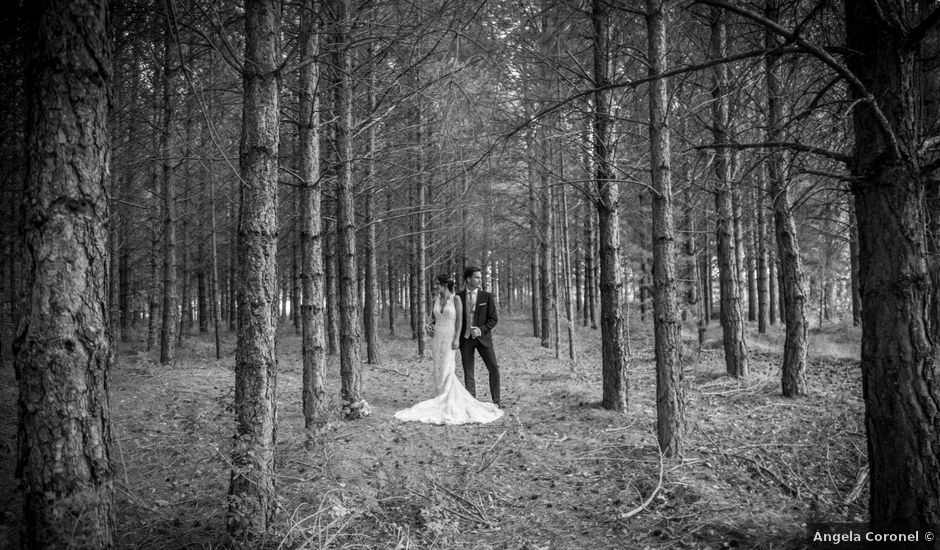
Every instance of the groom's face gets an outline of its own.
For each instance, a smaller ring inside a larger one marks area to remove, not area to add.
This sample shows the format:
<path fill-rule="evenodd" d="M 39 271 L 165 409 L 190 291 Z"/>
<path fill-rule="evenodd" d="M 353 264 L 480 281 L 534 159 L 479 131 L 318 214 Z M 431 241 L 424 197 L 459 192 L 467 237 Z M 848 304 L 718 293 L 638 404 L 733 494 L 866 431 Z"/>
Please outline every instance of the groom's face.
<path fill-rule="evenodd" d="M 471 276 L 466 278 L 467 286 L 470 290 L 474 290 L 480 288 L 482 281 L 482 273 L 479 271 L 475 271 Z"/>

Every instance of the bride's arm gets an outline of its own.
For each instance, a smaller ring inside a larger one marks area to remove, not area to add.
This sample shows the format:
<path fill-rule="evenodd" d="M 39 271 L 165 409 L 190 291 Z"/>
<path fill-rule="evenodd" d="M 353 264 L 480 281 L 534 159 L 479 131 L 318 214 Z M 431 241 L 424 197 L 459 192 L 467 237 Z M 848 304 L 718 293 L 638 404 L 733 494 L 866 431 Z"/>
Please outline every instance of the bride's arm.
<path fill-rule="evenodd" d="M 459 344 L 459 339 L 462 331 L 463 309 L 462 302 L 459 296 L 455 294 L 453 297 L 453 299 L 455 306 L 456 315 L 455 324 L 456 331 L 454 337 L 455 343 Z"/>

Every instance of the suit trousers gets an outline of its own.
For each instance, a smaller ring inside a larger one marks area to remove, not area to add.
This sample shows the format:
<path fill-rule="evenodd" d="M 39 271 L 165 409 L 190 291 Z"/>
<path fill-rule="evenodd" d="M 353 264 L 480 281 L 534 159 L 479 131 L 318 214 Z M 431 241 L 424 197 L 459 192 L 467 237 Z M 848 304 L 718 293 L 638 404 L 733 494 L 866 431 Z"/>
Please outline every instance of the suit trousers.
<path fill-rule="evenodd" d="M 488 371 L 490 393 L 494 403 L 500 403 L 500 376 L 494 348 L 485 346 L 479 339 L 460 339 L 460 345 L 461 359 L 464 372 L 464 379 L 465 387 L 472 396 L 476 397 L 475 388 L 475 352 L 478 351 Z"/>

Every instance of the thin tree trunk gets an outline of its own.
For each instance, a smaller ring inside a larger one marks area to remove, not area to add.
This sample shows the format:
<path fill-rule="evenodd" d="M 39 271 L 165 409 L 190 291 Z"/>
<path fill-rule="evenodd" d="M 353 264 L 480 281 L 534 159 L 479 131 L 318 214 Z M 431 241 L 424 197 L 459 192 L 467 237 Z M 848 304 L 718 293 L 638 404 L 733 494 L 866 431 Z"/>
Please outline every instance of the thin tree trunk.
<path fill-rule="evenodd" d="M 395 272 L 393 266 L 393 258 L 391 240 L 391 229 L 386 226 L 386 252 L 387 270 L 388 300 L 387 304 L 388 310 L 388 315 L 389 331 L 391 336 L 395 336 L 395 309 L 397 297 L 397 289 Z M 392 208 L 391 201 L 391 193 L 386 191 L 386 216 L 390 213 Z"/>
<path fill-rule="evenodd" d="M 805 317 L 805 295 L 803 289 L 803 272 L 795 224 L 792 215 L 788 192 L 790 188 L 784 180 L 782 152 L 775 149 L 770 152 L 767 166 L 773 203 L 776 240 L 779 255 L 782 284 L 780 290 L 784 298 L 784 307 L 786 311 L 786 333 L 783 362 L 781 369 L 782 391 L 784 396 L 791 397 L 806 394 L 806 384 L 807 325 Z M 780 140 L 782 117 L 780 98 L 783 92 L 780 87 L 777 67 L 778 55 L 771 54 L 766 57 L 766 81 L 768 100 L 768 141 Z M 767 18 L 776 21 L 778 12 L 777 0 L 769 0 L 767 6 Z M 771 49 L 777 46 L 776 37 L 769 31 L 765 32 L 766 45 Z"/>
<path fill-rule="evenodd" d="M 238 249 L 238 219 L 235 210 L 235 205 L 230 202 L 229 211 L 230 232 L 229 241 L 228 291 L 229 311 L 228 328 L 230 332 L 235 332 L 237 328 L 238 318 L 238 306 L 236 284 Z M 239 205 L 241 201 L 240 191 L 238 187 L 237 180 L 233 179 L 232 190 L 233 194 L 239 196 Z"/>
<path fill-rule="evenodd" d="M 172 19 L 172 2 L 166 2 L 164 6 L 165 21 L 164 26 L 163 97 L 160 142 L 160 149 L 162 170 L 161 175 L 163 206 L 163 236 L 164 240 L 163 261 L 163 299 L 160 344 L 160 364 L 167 365 L 174 358 L 176 330 L 178 320 L 176 290 L 176 239 L 174 219 L 175 215 L 175 178 L 171 155 L 171 151 L 174 146 L 172 131 L 174 112 L 172 97 L 175 73 L 174 64 L 179 62 L 180 53 L 173 38 Z"/>
<path fill-rule="evenodd" d="M 596 308 L 594 287 L 596 283 L 594 279 L 595 269 L 594 257 L 593 253 L 595 248 L 595 231 L 594 216 L 590 214 L 584 216 L 584 230 L 585 246 L 584 253 L 585 257 L 584 261 L 585 265 L 585 290 L 586 304 L 585 327 L 589 319 L 591 329 L 597 329 L 596 316 Z"/>
<path fill-rule="evenodd" d="M 858 230 L 854 204 L 851 200 L 848 206 L 849 214 L 849 232 L 850 254 L 850 285 L 852 312 L 852 320 L 853 326 L 859 326 L 861 322 L 861 300 L 859 282 L 859 253 Z M 936 206 L 940 209 L 940 203 Z M 930 208 L 926 211 L 930 212 Z"/>
<path fill-rule="evenodd" d="M 757 298 L 758 304 L 757 311 L 758 331 L 761 335 L 767 332 L 768 319 L 769 286 L 768 276 L 767 223 L 765 211 L 766 181 L 766 167 L 759 172 L 759 187 L 757 193 L 755 210 L 757 215 Z"/>
<path fill-rule="evenodd" d="M 563 187 L 561 192 L 562 196 L 562 214 L 561 219 L 564 281 L 566 312 L 566 319 L 568 346 L 568 358 L 573 361 L 576 359 L 576 337 L 574 329 L 575 323 L 575 304 L 572 296 L 571 273 L 571 258 L 569 242 L 569 233 L 568 229 L 569 223 L 567 187 Z"/>
<path fill-rule="evenodd" d="M 338 306 L 336 273 L 337 269 L 336 256 L 337 241 L 336 236 L 336 227 L 334 219 L 327 218 L 326 223 L 323 261 L 325 265 L 326 305 L 326 319 L 327 351 L 328 355 L 338 355 L 338 346 L 337 312 Z"/>
<path fill-rule="evenodd" d="M 675 258 L 675 234 L 670 156 L 671 152 L 667 114 L 668 96 L 666 80 L 661 78 L 651 82 L 649 105 L 649 128 L 651 148 L 651 183 L 654 191 L 652 202 L 653 292 L 656 374 L 657 432 L 659 448 L 668 457 L 682 455 L 684 434 L 684 402 L 682 382 L 683 375 L 680 360 L 680 333 Z M 656 76 L 666 72 L 666 48 L 665 0 L 646 0 L 647 20 L 649 75 Z"/>
<path fill-rule="evenodd" d="M 417 147 L 417 210 L 416 225 L 417 230 L 415 239 L 416 277 L 414 287 L 416 291 L 414 302 L 416 309 L 418 356 L 423 357 L 426 350 L 426 336 L 423 328 L 427 320 L 427 293 L 428 288 L 426 247 L 427 203 L 427 181 L 425 173 L 425 141 L 423 111 L 420 103 L 415 106 Z M 483 268 L 485 274 L 485 262 Z"/>
<path fill-rule="evenodd" d="M 538 338 L 542 337 L 541 286 L 539 276 L 541 272 L 540 261 L 540 234 L 536 209 L 534 174 L 531 161 L 528 165 L 528 186 L 530 229 L 530 258 L 531 312 L 533 331 L 533 336 Z"/>
<path fill-rule="evenodd" d="M 191 256 L 188 245 L 190 228 L 184 212 L 181 217 L 184 219 L 180 225 L 180 233 L 179 237 L 182 248 L 182 265 L 178 271 L 179 283 L 181 292 L 180 307 L 180 320 L 176 336 L 176 346 L 181 345 L 183 335 L 192 330 L 196 315 L 201 314 L 200 310 L 194 312 L 192 307 L 191 284 Z M 202 258 L 204 250 L 200 250 L 198 257 Z M 197 300 L 201 289 L 197 287 Z"/>
<path fill-rule="evenodd" d="M 554 265 L 552 261 L 552 225 L 553 221 L 551 188 L 544 169 L 541 173 L 541 181 L 542 185 L 540 201 L 541 206 L 540 215 L 540 259 L 539 263 L 540 271 L 539 277 L 541 302 L 540 306 L 541 318 L 541 346 L 548 349 L 551 345 L 552 333 L 552 308 L 554 307 L 552 289 L 552 283 L 554 275 Z"/>
<path fill-rule="evenodd" d="M 377 187 L 375 158 L 377 146 L 376 124 L 370 124 L 367 131 L 366 142 L 367 148 L 365 203 L 365 216 L 363 222 L 365 226 L 364 261 L 364 278 L 365 290 L 363 314 L 367 356 L 367 363 L 378 364 L 378 336 L 377 332 L 378 318 L 377 304 L 378 306 L 377 289 L 378 281 L 376 251 L 375 192 Z M 369 70 L 367 97 L 369 114 L 375 110 L 375 90 L 377 85 L 376 68 Z M 374 31 L 375 7 L 371 12 L 370 30 Z M 374 45 L 370 45 L 368 52 L 368 59 L 374 58 L 375 49 Z"/>
<path fill-rule="evenodd" d="M 340 326 L 340 359 L 341 391 L 346 417 L 356 417 L 367 412 L 361 407 L 362 395 L 362 367 L 359 354 L 360 326 L 356 284 L 357 269 L 356 262 L 356 234 L 352 175 L 353 171 L 352 138 L 352 87 L 350 77 L 352 70 L 349 35 L 351 26 L 350 15 L 350 0 L 333 0 L 328 8 L 332 11 L 330 20 L 333 25 L 335 54 L 334 110 L 336 134 L 336 204 L 339 308 Z"/>
<path fill-rule="evenodd" d="M 275 452 L 276 446 L 276 358 L 277 244 L 277 204 L 279 113 L 278 67 L 281 60 L 279 39 L 281 17 L 280 2 L 276 0 L 245 0 L 246 42 L 245 48 L 243 126 L 240 146 L 241 200 L 238 230 L 238 332 L 235 367 L 235 435 L 233 439 L 227 530 L 234 539 L 256 539 L 267 531 L 274 519 L 276 510 Z"/>
<path fill-rule="evenodd" d="M 108 4 L 105 0 L 54 0 L 25 4 L 30 43 L 26 76 L 28 93 L 26 146 L 28 169 L 22 212 L 26 298 L 14 348 L 14 363 L 18 387 L 17 473 L 23 492 L 22 548 L 34 549 L 114 547 L 113 471 L 111 464 L 111 432 L 108 387 L 113 354 L 108 333 L 108 210 L 106 186 L 109 168 L 108 114 L 111 79 L 111 55 Z"/>
<path fill-rule="evenodd" d="M 602 361 L 602 406 L 607 409 L 621 411 L 626 408 L 628 399 L 628 383 L 624 337 L 625 331 L 623 314 L 624 298 L 623 278 L 620 264 L 619 189 L 613 173 L 610 155 L 610 128 L 612 121 L 610 110 L 610 91 L 602 88 L 609 84 L 609 5 L 603 0 L 592 0 L 594 82 L 599 89 L 594 94 L 593 117 L 595 165 L 595 185 L 599 223 Z"/>
<path fill-rule="evenodd" d="M 290 308 L 291 322 L 294 327 L 296 335 L 302 335 L 302 321 L 301 317 L 302 289 L 300 252 L 300 232 L 298 228 L 291 231 L 291 287 Z M 298 198 L 291 201 L 296 207 L 300 199 Z M 297 215 L 297 219 L 294 223 L 299 224 L 300 215 Z M 297 195 L 301 194 L 298 189 Z"/>
<path fill-rule="evenodd" d="M 210 309 L 213 319 L 213 324 L 216 359 L 222 359 L 221 340 L 221 309 L 222 301 L 220 289 L 217 230 L 215 190 L 215 175 L 211 153 L 208 162 L 208 177 L 210 208 L 210 245 L 211 267 L 211 279 L 210 283 L 211 291 L 211 304 Z M 212 112 L 211 93 L 207 109 L 211 118 Z M 210 67 L 210 83 L 212 72 Z"/>
<path fill-rule="evenodd" d="M 152 223 L 151 228 L 150 273 L 148 293 L 148 324 L 147 347 L 148 352 L 152 350 L 156 344 L 159 331 L 158 316 L 160 312 L 160 303 L 159 299 L 161 286 L 159 276 L 159 233 L 157 229 L 156 223 Z M 155 202 L 155 217 L 159 215 L 159 207 Z M 154 187 L 156 186 L 156 182 L 154 178 Z"/>
<path fill-rule="evenodd" d="M 717 151 L 715 160 L 716 190 L 715 194 L 717 223 L 716 239 L 719 265 L 720 303 L 720 314 L 723 336 L 726 370 L 728 375 L 739 378 L 748 377 L 748 356 L 744 332 L 744 325 L 734 235 L 734 208 L 730 177 L 731 160 L 730 149 L 721 148 Z M 713 130 L 715 143 L 727 143 L 730 122 L 728 88 L 728 66 L 719 64 L 714 70 L 715 76 L 713 92 Z M 726 57 L 726 30 L 722 12 L 719 8 L 711 8 L 711 46 L 713 59 L 720 59 Z"/>
<path fill-rule="evenodd" d="M 753 226 L 753 218 L 751 218 L 751 223 L 745 234 L 746 248 L 746 278 L 748 290 L 748 321 L 753 322 L 757 321 L 758 298 L 757 279 L 757 241 L 756 230 Z M 752 193 L 751 207 L 753 208 L 753 195 Z"/>
<path fill-rule="evenodd" d="M 314 430 L 326 424 L 327 410 L 325 378 L 324 310 L 321 221 L 321 200 L 319 130 L 319 110 L 317 90 L 320 80 L 319 63 L 310 63 L 301 70 L 299 95 L 300 165 L 303 184 L 300 190 L 300 276 L 302 288 L 300 309 L 302 340 L 302 402 L 305 430 Z M 316 0 L 307 0 L 301 8 L 302 55 L 305 60 L 314 60 L 319 53 L 318 6 Z"/>

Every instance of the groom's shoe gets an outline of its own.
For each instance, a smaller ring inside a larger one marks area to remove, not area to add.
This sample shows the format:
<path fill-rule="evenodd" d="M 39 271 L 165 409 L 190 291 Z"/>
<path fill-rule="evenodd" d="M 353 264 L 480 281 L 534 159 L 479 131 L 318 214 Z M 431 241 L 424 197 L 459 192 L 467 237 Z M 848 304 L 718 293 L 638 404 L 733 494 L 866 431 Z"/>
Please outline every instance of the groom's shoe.
<path fill-rule="evenodd" d="M 504 407 L 499 401 L 495 401 L 494 404 L 500 409 L 504 409 Z"/>

